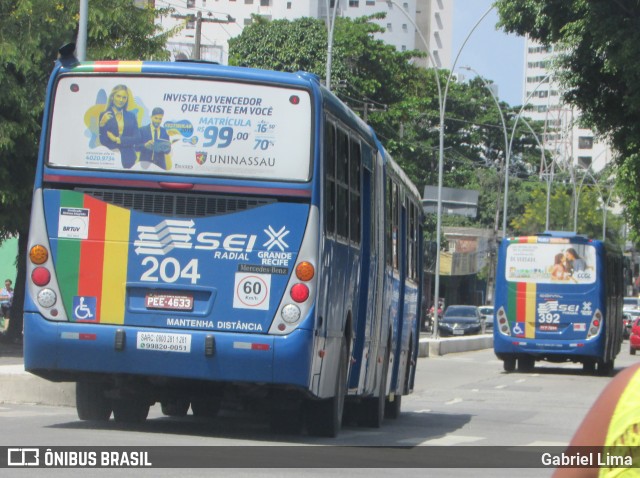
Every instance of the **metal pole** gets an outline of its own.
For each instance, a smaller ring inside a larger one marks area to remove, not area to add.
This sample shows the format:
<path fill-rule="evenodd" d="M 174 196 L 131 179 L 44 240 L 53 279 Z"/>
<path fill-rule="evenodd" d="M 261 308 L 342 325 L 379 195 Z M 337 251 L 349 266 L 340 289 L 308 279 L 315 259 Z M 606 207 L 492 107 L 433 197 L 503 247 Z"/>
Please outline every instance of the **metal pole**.
<path fill-rule="evenodd" d="M 328 39 L 327 53 L 326 74 L 325 82 L 327 89 L 331 90 L 331 76 L 332 60 L 333 40 L 333 36 L 335 24 L 336 12 L 339 4 L 339 0 L 335 0 L 334 8 L 332 14 L 330 11 L 330 0 L 326 0 L 327 10 L 327 17 Z"/>
<path fill-rule="evenodd" d="M 195 39 L 193 51 L 193 59 L 198 60 L 200 59 L 201 45 L 201 39 L 202 33 L 201 35 L 202 21 L 202 12 L 198 10 L 196 18 L 196 24 Z"/>
<path fill-rule="evenodd" d="M 481 17 L 470 31 L 464 41 L 454 61 L 445 85 L 444 94 L 442 91 L 438 71 L 436 70 L 436 79 L 438 88 L 440 116 L 439 135 L 439 155 L 438 178 L 437 213 L 436 238 L 436 258 L 435 273 L 434 296 L 434 311 L 433 336 L 437 338 L 438 330 L 438 313 L 440 278 L 441 241 L 440 236 L 442 217 L 442 198 L 443 176 L 444 152 L 444 124 L 447 93 L 451 78 L 461 52 L 472 34 L 480 23 L 494 7 L 493 4 Z M 425 47 L 433 68 L 437 70 L 437 65 L 429 45 L 421 31 L 416 24 L 414 20 L 403 7 L 398 4 L 395 0 L 386 0 L 387 4 L 396 6 L 410 22 L 418 33 Z"/>
<path fill-rule="evenodd" d="M 77 46 L 76 44 L 78 59 L 82 61 L 86 60 L 87 36 L 88 12 L 88 0 L 80 0 L 79 11 L 79 25 L 77 41 Z"/>
<path fill-rule="evenodd" d="M 508 149 L 509 153 L 506 158 L 505 179 L 503 213 L 503 223 L 502 228 L 503 238 L 507 237 L 506 236 L 507 215 L 508 209 L 508 198 L 509 176 L 509 162 L 514 138 L 516 130 L 517 124 L 528 103 L 540 86 L 552 76 L 552 72 L 544 77 L 529 94 L 514 119 L 514 123 Z"/>

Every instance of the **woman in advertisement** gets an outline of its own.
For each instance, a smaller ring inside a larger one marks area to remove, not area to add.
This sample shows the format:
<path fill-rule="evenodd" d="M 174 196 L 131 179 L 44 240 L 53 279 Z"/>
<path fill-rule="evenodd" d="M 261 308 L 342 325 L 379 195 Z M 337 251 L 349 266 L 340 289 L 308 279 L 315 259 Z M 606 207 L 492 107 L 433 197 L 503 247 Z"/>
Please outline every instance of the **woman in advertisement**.
<path fill-rule="evenodd" d="M 118 150 L 121 156 L 122 166 L 127 169 L 133 167 L 136 161 L 136 154 L 135 147 L 140 141 L 139 127 L 136 115 L 132 112 L 127 110 L 129 102 L 129 94 L 127 86 L 121 84 L 115 86 L 109 96 L 105 111 L 100 114 L 99 121 L 99 134 L 101 144 L 112 150 Z"/>

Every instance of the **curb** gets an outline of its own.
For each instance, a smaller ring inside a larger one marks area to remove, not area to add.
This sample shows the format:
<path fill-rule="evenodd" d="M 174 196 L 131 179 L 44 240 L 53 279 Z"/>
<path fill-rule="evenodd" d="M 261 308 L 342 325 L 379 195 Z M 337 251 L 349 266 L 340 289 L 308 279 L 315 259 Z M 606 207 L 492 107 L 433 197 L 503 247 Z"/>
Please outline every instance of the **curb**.
<path fill-rule="evenodd" d="M 427 357 L 440 356 L 452 353 L 457 353 L 485 349 L 493 347 L 493 334 L 464 337 L 432 338 L 428 337 L 419 339 L 419 357 Z"/>

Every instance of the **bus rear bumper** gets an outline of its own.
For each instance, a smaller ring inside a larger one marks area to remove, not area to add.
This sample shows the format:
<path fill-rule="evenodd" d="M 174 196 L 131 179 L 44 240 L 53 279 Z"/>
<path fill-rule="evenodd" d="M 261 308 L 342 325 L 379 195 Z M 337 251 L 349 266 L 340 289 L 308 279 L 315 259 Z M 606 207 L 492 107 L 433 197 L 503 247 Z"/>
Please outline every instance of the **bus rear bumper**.
<path fill-rule="evenodd" d="M 530 340 L 510 337 L 506 338 L 498 337 L 494 337 L 494 351 L 499 358 L 505 355 L 526 355 L 535 356 L 541 359 L 553 360 L 554 357 L 564 357 L 570 360 L 572 356 L 578 361 L 585 357 L 596 357 L 601 355 L 601 346 L 598 342 L 545 340 Z"/>
<path fill-rule="evenodd" d="M 313 336 L 310 330 L 298 329 L 286 336 L 272 336 L 256 334 L 177 329 L 146 328 L 122 325 L 55 322 L 45 320 L 38 313 L 24 313 L 24 361 L 26 370 L 42 377 L 59 381 L 73 381 L 84 374 L 122 374 L 222 382 L 246 382 L 291 386 L 308 390 L 311 382 L 311 356 L 313 348 Z M 142 334 L 156 334 L 153 341 Z"/>

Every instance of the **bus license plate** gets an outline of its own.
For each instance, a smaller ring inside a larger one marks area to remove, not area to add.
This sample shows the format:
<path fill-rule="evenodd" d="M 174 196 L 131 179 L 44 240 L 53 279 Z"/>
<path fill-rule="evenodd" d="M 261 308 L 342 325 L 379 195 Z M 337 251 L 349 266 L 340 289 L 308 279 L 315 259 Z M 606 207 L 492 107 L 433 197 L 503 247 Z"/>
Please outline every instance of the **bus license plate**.
<path fill-rule="evenodd" d="M 453 334 L 456 335 L 464 335 L 464 331 L 462 330 L 453 330 Z"/>
<path fill-rule="evenodd" d="M 155 309 L 172 310 L 191 311 L 193 308 L 193 296 L 189 295 L 158 294 L 157 294 L 146 294 L 146 307 L 149 309 Z"/>

